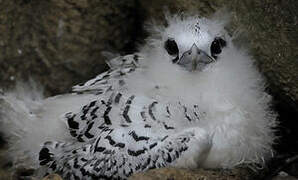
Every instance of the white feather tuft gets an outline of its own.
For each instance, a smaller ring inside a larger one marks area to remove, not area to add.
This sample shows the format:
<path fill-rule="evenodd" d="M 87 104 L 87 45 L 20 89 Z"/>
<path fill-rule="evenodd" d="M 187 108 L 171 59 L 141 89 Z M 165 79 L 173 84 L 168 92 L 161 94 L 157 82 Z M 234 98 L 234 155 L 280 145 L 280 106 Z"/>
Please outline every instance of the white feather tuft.
<path fill-rule="evenodd" d="M 30 83 L 17 83 L 16 90 L 0 95 L 0 122 L 1 130 L 4 134 L 5 140 L 7 140 L 9 148 L 6 155 L 13 161 L 15 167 L 24 166 L 27 168 L 38 168 L 38 154 L 44 142 L 51 140 L 62 141 L 68 141 L 71 137 L 67 131 L 65 122 L 62 121 L 62 116 L 66 112 L 79 108 L 82 105 L 76 102 L 88 102 L 93 95 L 85 95 L 79 96 L 70 94 L 52 97 L 45 99 L 43 97 L 43 89 L 30 80 Z"/>

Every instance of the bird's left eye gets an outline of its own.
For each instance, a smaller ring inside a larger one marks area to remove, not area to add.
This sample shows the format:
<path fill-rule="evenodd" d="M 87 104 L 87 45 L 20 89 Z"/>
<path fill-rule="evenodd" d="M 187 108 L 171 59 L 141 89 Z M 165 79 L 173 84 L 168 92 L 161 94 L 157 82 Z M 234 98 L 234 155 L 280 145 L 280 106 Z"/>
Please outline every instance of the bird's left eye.
<path fill-rule="evenodd" d="M 168 54 L 173 56 L 174 55 L 178 55 L 179 53 L 178 45 L 177 44 L 175 40 L 170 38 L 171 39 L 169 39 L 166 41 L 165 42 L 164 47 L 168 53 Z"/>
<path fill-rule="evenodd" d="M 222 48 L 226 46 L 226 41 L 220 37 L 216 37 L 211 44 L 210 49 L 212 57 L 217 58 L 217 55 L 221 53 L 222 52 Z"/>

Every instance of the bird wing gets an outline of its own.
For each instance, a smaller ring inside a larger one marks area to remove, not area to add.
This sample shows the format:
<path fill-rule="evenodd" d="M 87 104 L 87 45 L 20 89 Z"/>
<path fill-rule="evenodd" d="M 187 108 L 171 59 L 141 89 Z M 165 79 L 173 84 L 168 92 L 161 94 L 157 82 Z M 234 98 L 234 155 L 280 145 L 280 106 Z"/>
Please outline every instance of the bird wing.
<path fill-rule="evenodd" d="M 70 112 L 66 113 L 65 118 L 69 128 L 70 134 L 78 140 L 72 143 L 52 142 L 46 142 L 39 154 L 40 165 L 45 165 L 49 167 L 49 171 L 60 172 L 64 177 L 73 176 L 72 178 L 87 179 L 93 176 L 99 178 L 116 178 L 125 179 L 133 173 L 143 171 L 148 169 L 164 167 L 170 165 L 188 151 L 191 145 L 198 142 L 194 131 L 188 130 L 200 121 L 200 116 L 197 108 L 191 108 L 179 103 L 175 104 L 171 103 L 162 103 L 147 97 L 125 94 L 122 92 L 110 91 L 97 99 L 85 105 L 77 112 Z M 203 145 L 201 148 L 209 147 L 209 141 L 204 137 L 201 141 L 207 145 Z"/>
<path fill-rule="evenodd" d="M 94 78 L 82 84 L 77 85 L 72 88 L 73 93 L 89 93 L 98 94 L 96 95 L 102 94 L 110 90 L 116 90 L 124 87 L 125 86 L 125 82 L 124 77 L 129 74 L 135 71 L 138 66 L 138 63 L 141 58 L 142 57 L 137 54 L 133 54 L 129 55 L 121 56 L 111 59 L 107 63 L 111 69 L 107 71 L 100 74 Z"/>
<path fill-rule="evenodd" d="M 97 136 L 108 128 L 119 128 L 119 129 L 127 127 L 131 129 L 137 128 L 144 129 L 158 129 L 159 133 L 163 131 L 167 133 L 168 131 L 175 130 L 175 126 L 186 125 L 191 125 L 191 123 L 200 121 L 204 113 L 200 112 L 197 106 L 189 107 L 180 103 L 167 103 L 159 102 L 151 98 L 142 96 L 130 95 L 123 92 L 113 91 L 109 91 L 98 97 L 80 108 L 79 112 L 67 112 L 64 116 L 64 118 L 67 123 L 71 136 L 75 137 L 80 142 L 87 142 Z"/>
<path fill-rule="evenodd" d="M 144 147 L 137 149 L 131 149 L 127 146 L 131 143 L 138 144 L 137 139 L 132 142 L 112 142 L 108 135 L 106 137 L 102 136 L 93 139 L 91 143 L 81 145 L 58 142 L 46 142 L 42 148 L 39 155 L 40 165 L 46 165 L 48 168 L 47 173 L 59 172 L 64 178 L 69 179 L 127 179 L 131 174 L 151 169 L 165 167 L 170 165 L 186 153 L 193 143 L 195 143 L 195 133 L 191 131 L 184 131 L 181 133 L 168 135 L 161 139 L 152 139 Z M 110 135 L 113 134 L 109 130 Z M 145 142 L 149 140 L 141 140 Z"/>

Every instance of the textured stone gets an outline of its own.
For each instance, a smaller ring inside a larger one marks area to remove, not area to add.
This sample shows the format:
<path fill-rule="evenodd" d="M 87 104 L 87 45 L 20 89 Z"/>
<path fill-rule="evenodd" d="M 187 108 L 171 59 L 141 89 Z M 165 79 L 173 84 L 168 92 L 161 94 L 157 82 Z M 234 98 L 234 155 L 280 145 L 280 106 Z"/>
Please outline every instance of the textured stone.
<path fill-rule="evenodd" d="M 183 180 L 216 180 L 246 180 L 251 179 L 252 176 L 249 174 L 247 170 L 243 169 L 235 169 L 231 171 L 225 170 L 205 170 L 201 169 L 195 170 L 180 169 L 170 168 L 163 168 L 161 169 L 156 169 L 147 171 L 147 172 L 136 174 L 129 178 L 129 180 Z"/>
<path fill-rule="evenodd" d="M 134 13 L 135 5 L 133 0 L 114 1 L 106 0 L 99 1 L 93 0 L 53 0 L 49 1 L 31 0 L 2 0 L 0 4 L 0 80 L 2 88 L 6 88 L 18 79 L 27 79 L 29 76 L 35 79 L 45 86 L 46 91 L 54 94 L 67 91 L 71 86 L 94 76 L 105 68 L 103 57 L 101 55 L 101 51 L 106 50 L 121 52 L 127 49 L 131 49 L 134 29 Z"/>
<path fill-rule="evenodd" d="M 276 176 L 271 180 L 298 180 L 298 178 L 292 177 L 294 176 L 289 176 L 289 175 L 284 173 L 280 173 L 280 174 Z"/>
<path fill-rule="evenodd" d="M 139 1 L 140 5 L 143 11 L 142 15 L 147 19 L 153 19 L 156 21 L 164 19 L 164 14 L 168 11 L 173 14 L 180 13 L 184 13 L 198 15 L 204 15 L 202 16 L 210 15 L 215 12 L 218 8 L 224 5 L 224 0 L 217 0 L 213 1 L 203 0 L 198 1 L 194 0 L 166 0 L 162 1 L 158 0 L 154 0 L 150 1 Z"/>
<path fill-rule="evenodd" d="M 293 0 L 280 1 L 276 0 L 254 1 L 247 0 L 236 3 L 235 6 L 230 6 L 230 8 L 233 12 L 233 19 L 234 27 L 245 29 L 245 34 L 247 34 L 247 40 L 258 63 L 260 69 L 269 81 L 272 93 L 280 95 L 282 99 L 297 107 L 298 103 L 298 22 L 298 14 L 297 10 L 298 6 L 298 2 Z"/>
<path fill-rule="evenodd" d="M 59 175 L 55 174 L 50 174 L 52 175 L 49 175 L 43 178 L 42 180 L 63 180 Z"/>

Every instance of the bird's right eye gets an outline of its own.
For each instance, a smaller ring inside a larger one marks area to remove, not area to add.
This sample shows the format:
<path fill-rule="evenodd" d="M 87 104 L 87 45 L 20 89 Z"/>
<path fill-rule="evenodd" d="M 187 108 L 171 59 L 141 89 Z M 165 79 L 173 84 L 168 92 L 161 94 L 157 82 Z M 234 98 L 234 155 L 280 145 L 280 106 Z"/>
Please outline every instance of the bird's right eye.
<path fill-rule="evenodd" d="M 175 40 L 170 38 L 168 39 L 166 40 L 168 41 L 165 41 L 164 47 L 170 56 L 171 55 L 178 55 L 179 53 L 178 45 L 177 44 Z"/>
<path fill-rule="evenodd" d="M 222 50 L 226 45 L 227 44 L 225 40 L 220 37 L 216 37 L 211 44 L 210 49 L 212 57 L 216 59 L 217 58 L 217 54 L 218 56 L 222 51 Z"/>

